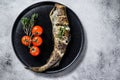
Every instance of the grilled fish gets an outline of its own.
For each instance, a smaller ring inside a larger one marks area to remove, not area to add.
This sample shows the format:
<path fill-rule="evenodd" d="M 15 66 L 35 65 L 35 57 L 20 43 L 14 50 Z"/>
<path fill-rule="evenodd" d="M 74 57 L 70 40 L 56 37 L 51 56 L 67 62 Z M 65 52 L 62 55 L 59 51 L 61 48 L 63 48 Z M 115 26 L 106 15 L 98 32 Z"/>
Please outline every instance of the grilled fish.
<path fill-rule="evenodd" d="M 50 14 L 49 14 L 52 25 L 52 30 L 54 41 L 54 48 L 51 54 L 49 59 L 45 65 L 38 67 L 31 67 L 27 68 L 29 69 L 36 72 L 42 72 L 50 68 L 54 67 L 59 66 L 59 64 L 66 51 L 66 49 L 70 39 L 70 29 L 68 20 L 66 11 L 66 7 L 60 4 L 55 4 L 54 8 L 51 10 Z"/>

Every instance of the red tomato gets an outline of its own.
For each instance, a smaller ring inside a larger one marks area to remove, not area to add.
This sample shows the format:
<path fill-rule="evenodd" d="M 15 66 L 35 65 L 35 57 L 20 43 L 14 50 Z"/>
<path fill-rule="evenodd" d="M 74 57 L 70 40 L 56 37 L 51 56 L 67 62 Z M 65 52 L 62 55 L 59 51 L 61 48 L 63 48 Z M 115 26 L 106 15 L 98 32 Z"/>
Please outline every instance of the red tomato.
<path fill-rule="evenodd" d="M 38 36 L 35 36 L 34 38 L 33 36 L 32 43 L 34 46 L 40 46 L 43 42 L 42 38 Z"/>
<path fill-rule="evenodd" d="M 41 35 L 43 32 L 43 28 L 42 27 L 37 25 L 38 26 L 34 26 L 32 29 L 32 34 L 36 36 L 37 35 Z"/>
<path fill-rule="evenodd" d="M 31 42 L 31 40 L 30 36 L 23 36 L 21 40 L 22 44 L 26 46 L 29 46 Z"/>
<path fill-rule="evenodd" d="M 33 45 L 30 49 L 30 54 L 33 56 L 38 56 L 40 53 L 40 49 L 38 47 L 34 46 Z"/>

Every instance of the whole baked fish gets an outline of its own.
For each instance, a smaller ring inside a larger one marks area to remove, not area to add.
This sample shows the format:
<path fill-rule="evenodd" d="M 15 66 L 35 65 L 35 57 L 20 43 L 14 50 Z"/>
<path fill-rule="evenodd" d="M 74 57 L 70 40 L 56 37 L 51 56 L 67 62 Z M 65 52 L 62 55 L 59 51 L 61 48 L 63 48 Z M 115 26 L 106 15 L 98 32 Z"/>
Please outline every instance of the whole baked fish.
<path fill-rule="evenodd" d="M 33 71 L 38 72 L 42 72 L 48 69 L 59 65 L 60 62 L 66 51 L 67 46 L 69 42 L 70 36 L 70 29 L 68 20 L 66 11 L 66 7 L 62 5 L 58 4 L 55 4 L 54 8 L 52 9 L 50 13 L 50 17 L 52 24 L 52 29 L 54 41 L 54 48 L 50 57 L 48 61 L 45 65 L 38 67 L 30 67 L 27 69 L 31 69 Z"/>

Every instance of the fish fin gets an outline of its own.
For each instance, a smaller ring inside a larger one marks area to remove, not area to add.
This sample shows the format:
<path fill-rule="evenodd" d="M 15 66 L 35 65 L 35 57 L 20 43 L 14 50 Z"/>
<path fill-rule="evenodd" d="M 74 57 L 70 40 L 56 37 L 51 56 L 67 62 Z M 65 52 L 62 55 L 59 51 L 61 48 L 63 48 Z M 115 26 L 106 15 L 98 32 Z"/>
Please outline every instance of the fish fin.
<path fill-rule="evenodd" d="M 51 67 L 52 68 L 59 66 L 59 65 L 61 61 L 61 58 L 58 62 Z"/>
<path fill-rule="evenodd" d="M 56 64 L 51 67 L 53 68 L 59 66 L 60 62 L 56 63 Z"/>

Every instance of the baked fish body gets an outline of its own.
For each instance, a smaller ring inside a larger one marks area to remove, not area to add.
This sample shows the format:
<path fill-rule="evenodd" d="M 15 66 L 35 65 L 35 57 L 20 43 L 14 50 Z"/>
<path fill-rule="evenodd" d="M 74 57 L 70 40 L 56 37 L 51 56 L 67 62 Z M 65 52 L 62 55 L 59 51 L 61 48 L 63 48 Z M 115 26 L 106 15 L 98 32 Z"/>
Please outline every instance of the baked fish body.
<path fill-rule="evenodd" d="M 70 36 L 70 29 L 68 20 L 66 12 L 66 10 L 65 6 L 59 4 L 55 4 L 54 8 L 52 9 L 50 13 L 50 17 L 52 25 L 52 29 L 54 41 L 54 48 L 48 61 L 45 65 L 38 67 L 29 67 L 29 69 L 31 69 L 33 71 L 38 72 L 42 72 L 52 67 L 58 66 L 60 62 L 66 51 L 67 46 L 69 42 Z"/>

